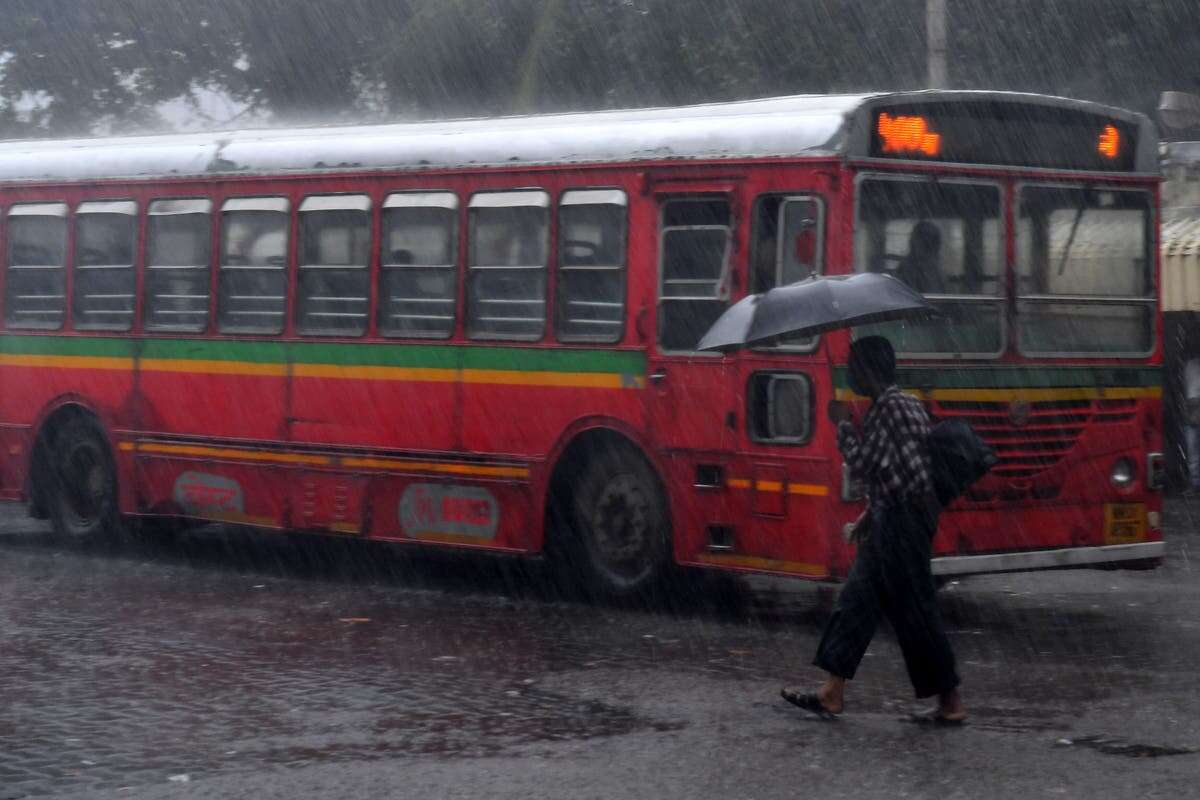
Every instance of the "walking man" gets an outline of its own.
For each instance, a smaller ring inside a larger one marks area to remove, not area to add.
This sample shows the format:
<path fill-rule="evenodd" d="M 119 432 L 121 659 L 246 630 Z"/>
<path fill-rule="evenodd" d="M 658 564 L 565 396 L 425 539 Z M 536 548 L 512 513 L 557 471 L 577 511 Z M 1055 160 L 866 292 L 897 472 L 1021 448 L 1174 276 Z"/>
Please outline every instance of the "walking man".
<path fill-rule="evenodd" d="M 919 698 L 938 696 L 938 708 L 919 720 L 942 724 L 962 724 L 967 715 L 959 694 L 955 659 L 938 610 L 930 566 L 931 542 L 936 531 L 938 507 L 934 497 L 928 448 L 929 418 L 921 402 L 895 387 L 895 354 L 888 339 L 874 335 L 853 342 L 848 365 L 850 389 L 873 400 L 859 431 L 854 424 L 849 406 L 839 401 L 830 402 L 829 417 L 837 426 L 838 447 L 852 474 L 868 487 L 867 517 L 854 527 L 859 530 L 857 555 L 820 642 L 814 663 L 829 674 L 815 694 L 785 687 L 781 693 L 785 700 L 827 719 L 843 712 L 845 683 L 853 678 L 882 615 L 886 615 L 894 628 L 914 690 Z"/>

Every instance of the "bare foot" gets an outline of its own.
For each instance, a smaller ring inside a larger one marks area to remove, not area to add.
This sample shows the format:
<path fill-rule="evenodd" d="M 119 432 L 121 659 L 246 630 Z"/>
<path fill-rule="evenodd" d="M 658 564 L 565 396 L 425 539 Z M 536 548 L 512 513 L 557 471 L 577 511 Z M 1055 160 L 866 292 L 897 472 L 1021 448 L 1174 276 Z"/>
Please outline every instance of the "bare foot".
<path fill-rule="evenodd" d="M 828 682 L 820 687 L 816 693 L 817 698 L 823 707 L 831 713 L 835 714 L 839 714 L 843 711 L 844 701 L 841 692 L 831 688 Z"/>
<path fill-rule="evenodd" d="M 954 689 L 939 695 L 939 704 L 934 714 L 943 721 L 951 723 L 960 723 L 966 720 L 968 715 L 958 690 Z"/>

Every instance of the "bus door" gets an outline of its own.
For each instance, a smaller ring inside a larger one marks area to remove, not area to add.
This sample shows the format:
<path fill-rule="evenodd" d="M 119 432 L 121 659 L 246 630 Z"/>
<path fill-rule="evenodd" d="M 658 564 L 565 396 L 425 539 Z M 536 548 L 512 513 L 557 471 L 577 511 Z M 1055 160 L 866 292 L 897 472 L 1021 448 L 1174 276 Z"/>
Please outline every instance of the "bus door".
<path fill-rule="evenodd" d="M 675 490 L 671 500 L 676 552 L 683 560 L 704 548 L 703 540 L 728 525 L 723 488 L 742 415 L 734 398 L 738 356 L 696 352 L 696 345 L 710 326 L 729 306 L 738 252 L 735 221 L 736 191 L 658 194 L 659 246 L 656 345 L 648 363 L 648 419 L 661 461 L 667 471 L 667 485 Z"/>
<path fill-rule="evenodd" d="M 740 432 L 738 451 L 730 477 L 730 492 L 740 524 L 727 544 L 735 556 L 762 559 L 755 566 L 824 578 L 830 562 L 830 532 L 841 528 L 831 516 L 830 500 L 836 500 L 830 469 L 832 438 L 823 408 L 828 395 L 828 364 L 818 337 L 792 336 L 743 352 L 736 382 L 741 393 L 745 422 Z M 751 210 L 749 269 L 749 291 L 760 293 L 823 273 L 826 217 L 823 198 L 812 193 L 800 191 L 763 194 L 756 197 Z"/>

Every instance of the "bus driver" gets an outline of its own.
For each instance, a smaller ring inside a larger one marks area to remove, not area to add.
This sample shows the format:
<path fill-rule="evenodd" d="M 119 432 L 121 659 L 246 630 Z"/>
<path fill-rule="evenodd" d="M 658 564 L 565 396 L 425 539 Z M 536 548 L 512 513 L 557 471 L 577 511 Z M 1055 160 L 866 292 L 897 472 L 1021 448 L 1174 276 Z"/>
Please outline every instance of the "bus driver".
<path fill-rule="evenodd" d="M 908 253 L 898 268 L 898 277 L 914 290 L 923 294 L 945 294 L 945 288 L 940 266 L 941 232 L 935 224 L 926 220 L 921 220 L 915 224 L 910 234 Z"/>

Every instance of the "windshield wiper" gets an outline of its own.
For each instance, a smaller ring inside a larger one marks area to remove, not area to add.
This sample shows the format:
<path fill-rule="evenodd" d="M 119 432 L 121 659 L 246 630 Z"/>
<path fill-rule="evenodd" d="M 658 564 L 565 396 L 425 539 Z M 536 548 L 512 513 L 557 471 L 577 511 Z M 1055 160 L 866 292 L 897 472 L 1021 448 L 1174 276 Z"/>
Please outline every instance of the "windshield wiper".
<path fill-rule="evenodd" d="M 1064 251 L 1060 260 L 1056 275 L 1062 276 L 1074 242 L 1081 219 L 1086 209 L 1088 198 L 1087 199 L 1088 190 L 1085 189 L 1080 195 L 1080 199 Z"/>

